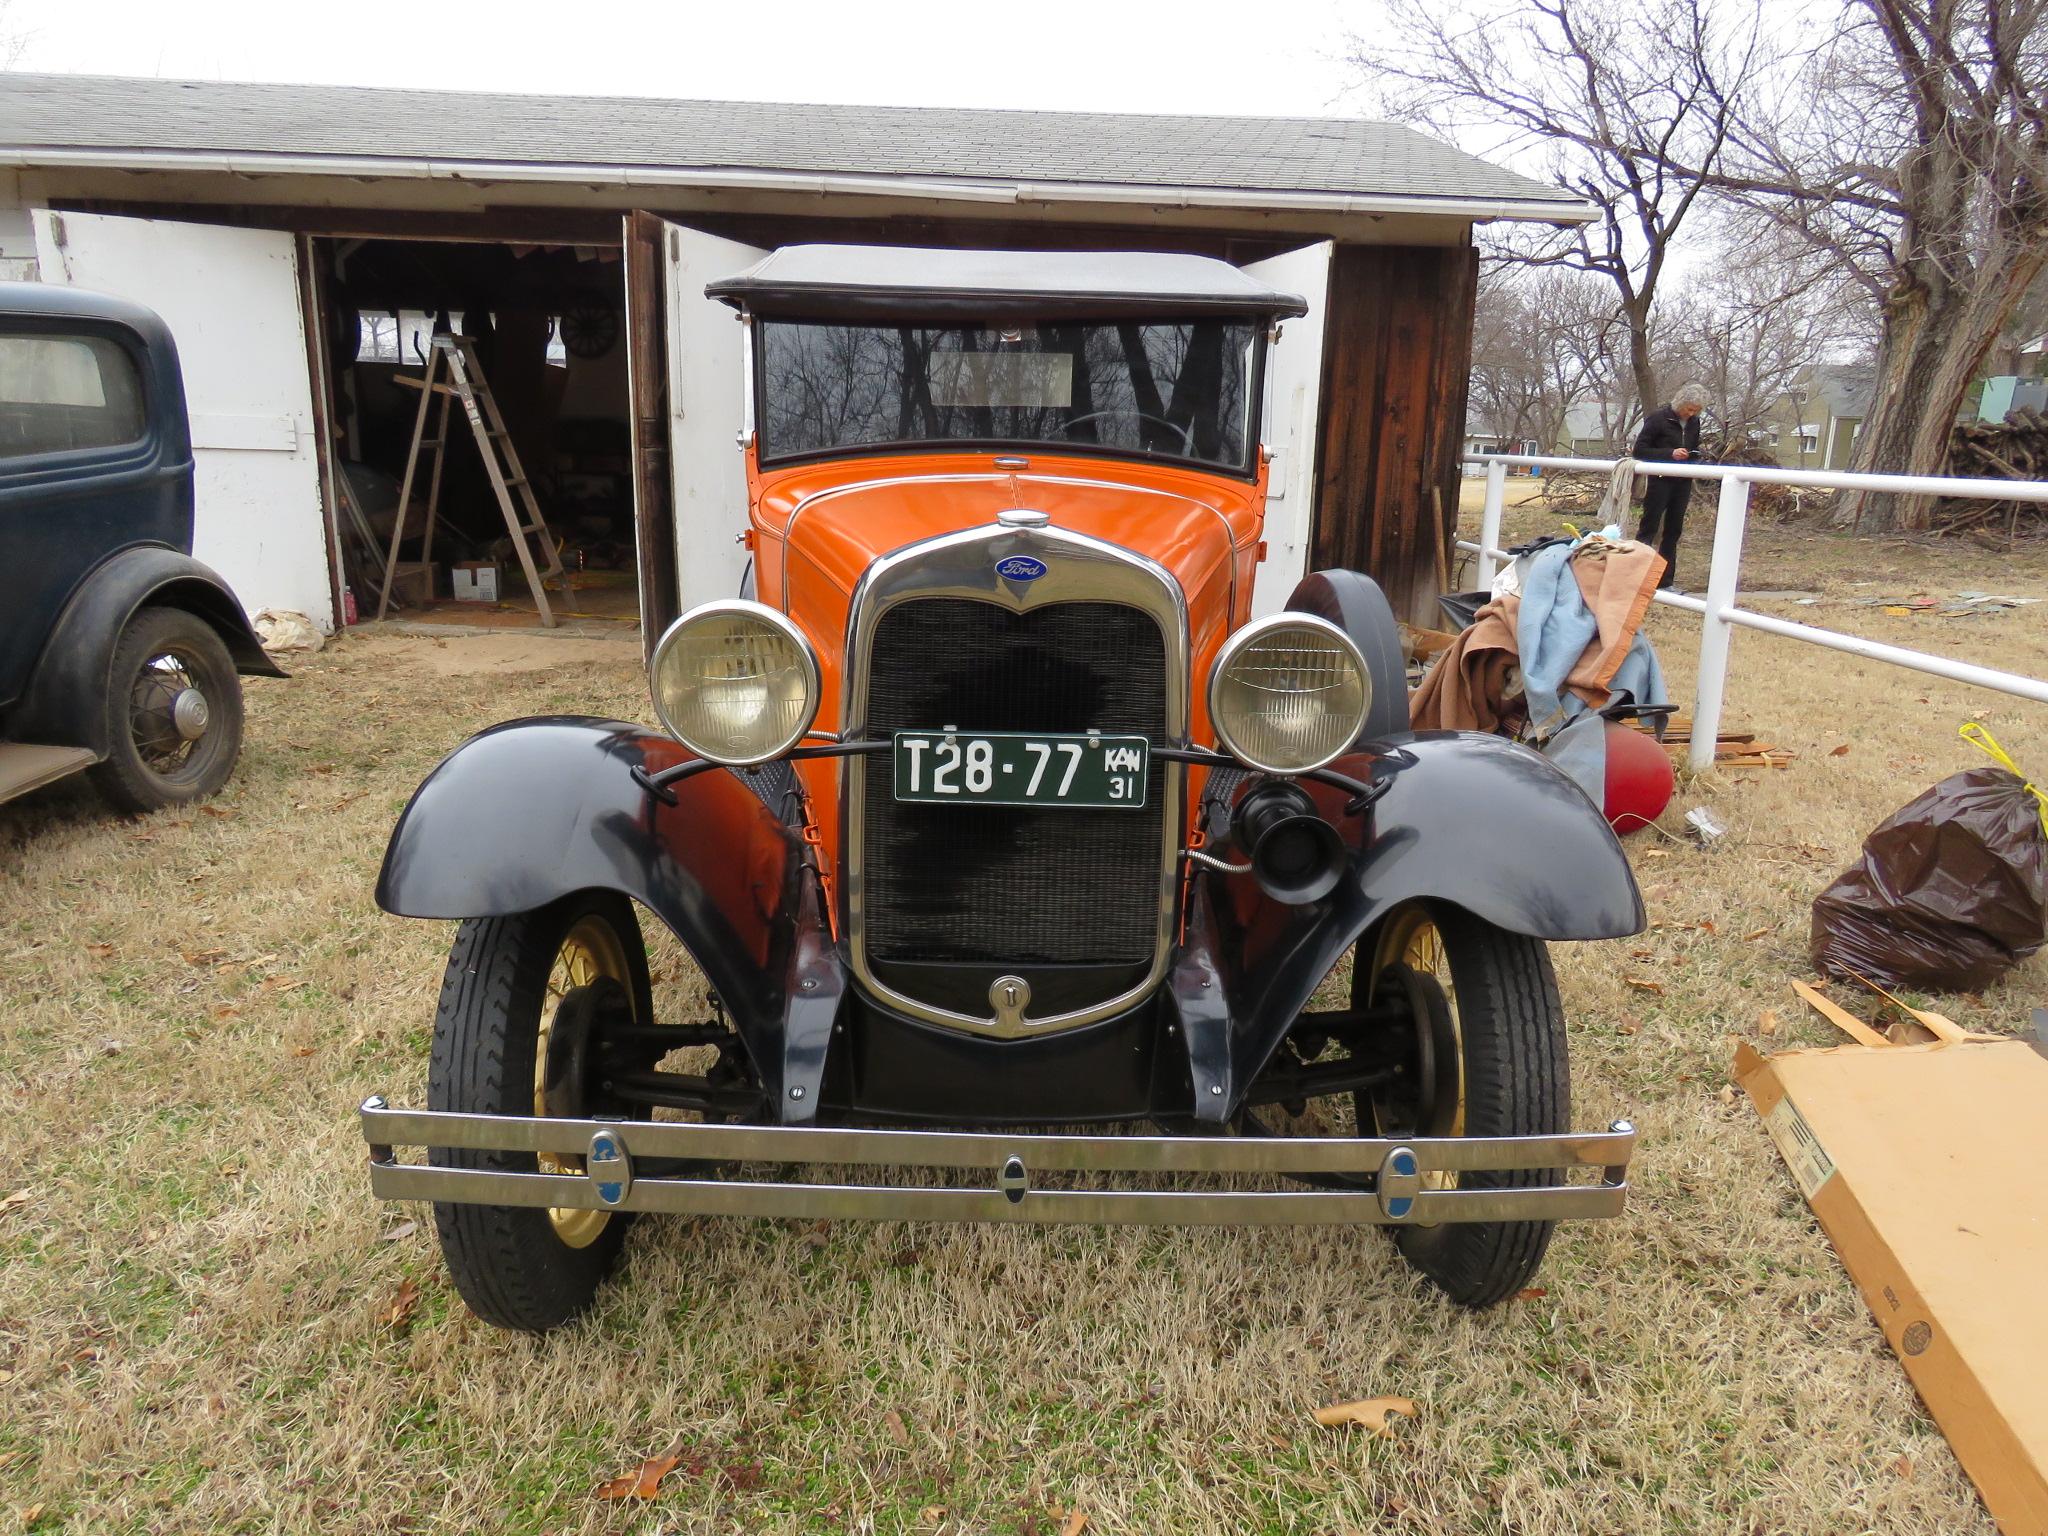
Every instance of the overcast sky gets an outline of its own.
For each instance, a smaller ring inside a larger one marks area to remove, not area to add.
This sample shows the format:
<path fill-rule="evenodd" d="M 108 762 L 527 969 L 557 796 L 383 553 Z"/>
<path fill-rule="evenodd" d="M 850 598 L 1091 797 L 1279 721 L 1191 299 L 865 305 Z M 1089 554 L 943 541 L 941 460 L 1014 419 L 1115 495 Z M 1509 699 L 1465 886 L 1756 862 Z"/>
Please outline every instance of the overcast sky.
<path fill-rule="evenodd" d="M 1351 7 L 1338 0 L 1041 1 L 1031 5 L 790 0 L 648 3 L 626 0 L 478 5 L 457 0 L 353 0 L 346 6 L 240 0 L 0 0 L 0 32 L 26 35 L 22 69 L 144 76 L 728 99 L 1270 115 L 1356 115 L 1362 110 L 1345 57 Z"/>

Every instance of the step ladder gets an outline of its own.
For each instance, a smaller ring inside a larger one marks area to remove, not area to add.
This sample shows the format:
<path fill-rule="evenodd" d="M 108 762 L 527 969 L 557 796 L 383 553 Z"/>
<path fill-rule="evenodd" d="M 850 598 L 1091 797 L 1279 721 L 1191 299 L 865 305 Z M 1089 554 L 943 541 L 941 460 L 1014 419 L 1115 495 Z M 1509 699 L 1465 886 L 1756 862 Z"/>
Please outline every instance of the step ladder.
<path fill-rule="evenodd" d="M 565 575 L 560 555 L 475 353 L 473 338 L 441 333 L 432 338 L 423 378 L 399 377 L 398 383 L 422 390 L 389 548 L 376 617 L 381 620 L 390 606 L 415 485 L 423 455 L 430 457 L 420 564 L 430 568 L 442 475 L 448 447 L 451 414 L 458 401 L 469 424 L 543 626 L 556 626 L 543 581 Z M 544 563 L 538 565 L 527 537 L 538 534 Z M 429 437 L 429 416 L 435 420 Z"/>

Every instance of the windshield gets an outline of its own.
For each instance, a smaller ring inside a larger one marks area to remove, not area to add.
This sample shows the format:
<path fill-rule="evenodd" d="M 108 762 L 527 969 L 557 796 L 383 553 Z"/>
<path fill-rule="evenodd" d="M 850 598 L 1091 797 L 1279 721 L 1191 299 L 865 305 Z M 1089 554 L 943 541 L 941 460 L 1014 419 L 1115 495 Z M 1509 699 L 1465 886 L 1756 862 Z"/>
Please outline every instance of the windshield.
<path fill-rule="evenodd" d="M 762 461 L 896 444 L 1044 444 L 1091 451 L 1189 460 L 1249 474 L 1259 322 L 1249 319 L 940 328 L 824 323 L 764 319 L 757 322 L 760 446 Z"/>

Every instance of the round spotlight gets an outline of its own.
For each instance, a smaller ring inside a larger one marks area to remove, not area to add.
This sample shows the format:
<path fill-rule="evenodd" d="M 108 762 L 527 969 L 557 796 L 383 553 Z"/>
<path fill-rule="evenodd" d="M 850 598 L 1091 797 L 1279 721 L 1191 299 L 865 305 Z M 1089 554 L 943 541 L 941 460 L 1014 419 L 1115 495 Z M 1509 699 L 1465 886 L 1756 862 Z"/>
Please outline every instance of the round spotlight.
<path fill-rule="evenodd" d="M 653 706 L 663 726 L 688 749 L 704 759 L 730 766 L 750 766 L 779 757 L 802 739 L 816 715 L 820 697 L 820 671 L 815 652 L 801 630 L 784 615 L 756 601 L 730 599 L 703 605 L 682 616 L 661 636 L 648 667 Z"/>
<path fill-rule="evenodd" d="M 1249 623 L 1226 640 L 1210 676 L 1209 705 L 1212 724 L 1224 748 L 1246 765 L 1276 775 L 1298 774 L 1323 766 L 1346 751 L 1362 732 L 1373 694 L 1367 668 L 1358 648 L 1338 626 L 1316 616 L 1286 612 Z"/>

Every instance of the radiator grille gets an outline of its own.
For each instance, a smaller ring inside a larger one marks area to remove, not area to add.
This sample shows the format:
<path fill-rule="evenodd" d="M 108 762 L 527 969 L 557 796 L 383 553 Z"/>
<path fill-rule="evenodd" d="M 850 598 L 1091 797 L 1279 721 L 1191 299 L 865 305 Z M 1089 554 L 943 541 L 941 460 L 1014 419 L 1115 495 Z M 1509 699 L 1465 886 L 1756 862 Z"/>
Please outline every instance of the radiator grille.
<path fill-rule="evenodd" d="M 1149 961 L 1156 946 L 1166 767 L 1154 761 L 1144 809 L 1053 809 L 896 803 L 888 753 L 864 758 L 863 916 L 865 945 L 870 960 L 1029 967 L 1034 965 L 1115 967 L 1116 981 L 1105 976 L 1105 997 L 1128 983 L 1130 965 Z M 868 725 L 875 734 L 900 729 L 1103 731 L 1165 739 L 1165 642 L 1155 620 L 1137 608 L 1102 601 L 1052 604 L 1022 613 L 973 599 L 937 598 L 903 602 L 886 613 L 876 629 L 869 668 Z"/>

